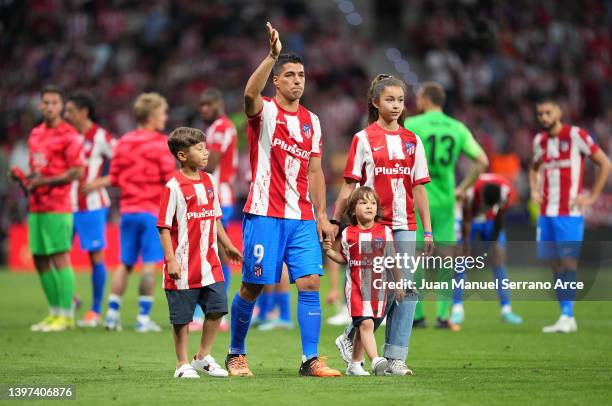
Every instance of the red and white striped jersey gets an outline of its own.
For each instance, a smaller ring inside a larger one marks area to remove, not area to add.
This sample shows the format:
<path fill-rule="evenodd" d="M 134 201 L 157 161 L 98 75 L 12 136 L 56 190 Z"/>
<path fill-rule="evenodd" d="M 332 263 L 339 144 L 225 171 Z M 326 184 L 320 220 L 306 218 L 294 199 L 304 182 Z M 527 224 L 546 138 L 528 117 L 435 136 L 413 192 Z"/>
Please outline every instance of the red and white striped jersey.
<path fill-rule="evenodd" d="M 375 272 L 373 265 L 374 258 L 389 255 L 393 242 L 393 235 L 390 228 L 379 223 L 375 223 L 371 229 L 362 229 L 358 226 L 350 226 L 343 230 L 341 237 L 341 253 L 347 262 L 345 284 L 345 295 L 350 317 L 369 317 L 380 318 L 384 317 L 384 313 L 386 301 L 386 271 Z"/>
<path fill-rule="evenodd" d="M 106 188 L 101 188 L 84 195 L 80 190 L 83 185 L 96 179 L 102 176 L 105 163 L 112 158 L 113 152 L 116 142 L 109 132 L 94 123 L 86 133 L 81 135 L 83 142 L 83 148 L 85 160 L 85 172 L 82 178 L 78 181 L 73 182 L 71 193 L 74 211 L 82 211 L 95 210 L 108 207 L 110 206 L 110 199 Z"/>
<path fill-rule="evenodd" d="M 570 203 L 581 193 L 583 186 L 584 157 L 592 155 L 600 149 L 585 130 L 575 126 L 564 125 L 557 136 L 552 136 L 546 132 L 537 133 L 533 142 L 533 161 L 541 164 L 540 192 L 543 198 L 539 214 L 546 216 L 582 216 L 580 209 Z"/>
<path fill-rule="evenodd" d="M 494 220 L 500 208 L 507 209 L 510 205 L 514 193 L 514 189 L 511 182 L 501 175 L 490 173 L 486 173 L 480 175 L 476 182 L 466 191 L 465 203 L 466 207 L 471 214 L 472 219 L 475 221 Z M 492 207 L 488 207 L 484 204 L 483 197 L 483 191 L 486 185 L 496 185 L 500 187 L 500 201 Z"/>
<path fill-rule="evenodd" d="M 170 230 L 175 257 L 181 271 L 180 279 L 176 280 L 170 278 L 167 272 L 167 263 L 164 259 L 163 273 L 164 277 L 164 288 L 168 290 L 179 290 L 197 288 L 224 281 L 222 270 L 218 254 L 216 220 L 222 216 L 217 196 L 217 192 L 212 176 L 204 172 L 200 172 L 200 180 L 192 180 L 177 172 L 168 182 L 163 189 L 160 204 L 157 227 L 166 228 Z"/>
<path fill-rule="evenodd" d="M 213 176 L 219 189 L 219 198 L 221 206 L 233 206 L 235 199 L 233 189 L 233 185 L 236 175 L 238 162 L 237 145 L 237 135 L 236 128 L 226 115 L 221 115 L 213 122 L 206 132 L 206 139 L 207 149 L 212 152 L 217 152 L 221 155 L 219 162 L 213 173 Z"/>
<path fill-rule="evenodd" d="M 262 111 L 248 119 L 248 136 L 252 177 L 248 199 L 244 208 L 244 212 L 256 215 L 290 219 L 314 220 L 313 206 L 309 197 L 308 168 L 310 157 L 322 157 L 322 136 L 318 117 L 307 109 L 300 105 L 297 112 L 290 112 L 281 108 L 274 99 L 264 97 Z"/>
<path fill-rule="evenodd" d="M 390 226 L 395 230 L 402 229 L 411 231 L 416 230 L 416 222 L 412 190 L 413 186 L 427 183 L 430 179 L 423 144 L 416 135 L 400 126 L 396 132 L 383 129 L 377 123 L 373 123 L 354 136 L 349 152 L 344 174 L 345 179 L 359 182 L 361 186 L 370 186 L 375 190 L 379 197 L 383 212 L 381 223 Z"/>

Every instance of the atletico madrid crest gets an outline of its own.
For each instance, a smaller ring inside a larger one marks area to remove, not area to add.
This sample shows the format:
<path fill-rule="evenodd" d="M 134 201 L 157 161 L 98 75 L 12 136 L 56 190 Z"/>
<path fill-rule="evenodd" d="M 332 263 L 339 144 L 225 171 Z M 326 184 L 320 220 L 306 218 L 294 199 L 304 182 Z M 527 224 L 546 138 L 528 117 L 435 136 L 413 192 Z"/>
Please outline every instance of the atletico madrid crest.
<path fill-rule="evenodd" d="M 209 199 L 212 199 L 214 195 L 214 191 L 213 188 L 208 188 L 207 191 Z"/>
<path fill-rule="evenodd" d="M 565 141 L 561 141 L 560 143 L 560 147 L 562 152 L 567 152 L 569 148 L 569 143 Z"/>
<path fill-rule="evenodd" d="M 383 248 L 384 244 L 384 240 L 380 237 L 376 237 L 374 241 L 374 248 L 377 250 L 379 250 Z"/>
<path fill-rule="evenodd" d="M 405 148 L 408 155 L 413 155 L 415 151 L 415 144 L 414 144 L 410 142 L 405 142 Z"/>
<path fill-rule="evenodd" d="M 302 127 L 302 131 L 305 137 L 307 138 L 311 138 L 312 134 L 311 135 L 312 126 L 308 124 L 303 124 Z"/>

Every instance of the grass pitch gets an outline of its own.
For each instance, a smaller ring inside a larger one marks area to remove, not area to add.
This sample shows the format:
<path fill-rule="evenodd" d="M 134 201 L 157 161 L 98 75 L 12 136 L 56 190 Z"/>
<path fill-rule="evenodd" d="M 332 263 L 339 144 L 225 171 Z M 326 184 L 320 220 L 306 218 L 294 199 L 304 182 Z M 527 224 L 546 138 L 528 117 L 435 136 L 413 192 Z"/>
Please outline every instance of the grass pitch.
<path fill-rule="evenodd" d="M 612 402 L 612 302 L 585 302 L 576 304 L 579 333 L 568 335 L 545 335 L 540 332 L 542 326 L 553 322 L 558 315 L 558 306 L 552 302 L 515 302 L 512 307 L 526 320 L 522 326 L 510 326 L 499 323 L 497 303 L 491 302 L 466 302 L 466 323 L 461 332 L 438 331 L 432 328 L 414 331 L 412 338 L 408 363 L 417 374 L 412 377 L 343 377 L 331 379 L 301 378 L 297 374 L 300 362 L 299 330 L 266 332 L 250 331 L 247 343 L 249 359 L 255 378 L 232 378 L 223 380 L 204 377 L 200 380 L 186 381 L 172 379 L 175 363 L 165 298 L 161 289 L 157 289 L 153 317 L 166 328 L 162 333 L 136 334 L 130 326 L 135 321 L 137 277 L 132 279 L 122 310 L 124 329 L 123 333 L 112 333 L 99 329 L 79 329 L 65 333 L 30 333 L 29 325 L 40 320 L 46 314 L 46 307 L 37 276 L 33 273 L 21 274 L 0 271 L 0 384 L 43 385 L 76 385 L 76 401 L 68 404 L 157 404 L 182 403 L 270 405 L 277 404 L 385 405 L 390 404 L 607 404 Z M 344 367 L 333 342 L 342 329 L 323 324 L 319 352 L 329 357 L 329 365 L 343 371 Z M 90 303 L 89 275 L 81 272 L 77 277 L 78 292 L 83 301 L 82 314 Z M 222 364 L 229 342 L 229 333 L 219 333 L 212 355 Z M 199 336 L 191 335 L 190 351 L 195 352 Z M 426 305 L 431 322 L 435 305 L 429 301 Z M 324 306 L 324 319 L 333 313 L 332 307 Z M 383 343 L 384 327 L 377 334 L 379 344 Z"/>

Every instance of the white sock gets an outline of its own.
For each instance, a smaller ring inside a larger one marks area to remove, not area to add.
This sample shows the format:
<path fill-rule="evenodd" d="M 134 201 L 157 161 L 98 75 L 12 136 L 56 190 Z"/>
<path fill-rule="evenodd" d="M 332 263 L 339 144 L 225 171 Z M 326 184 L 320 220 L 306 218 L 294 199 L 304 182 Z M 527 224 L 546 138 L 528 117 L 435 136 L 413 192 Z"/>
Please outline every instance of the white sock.
<path fill-rule="evenodd" d="M 72 310 L 73 309 L 60 309 L 59 312 L 60 312 L 60 316 L 68 318 L 72 318 L 73 313 Z"/>
<path fill-rule="evenodd" d="M 50 307 L 50 308 L 49 312 L 50 316 L 56 317 L 60 315 L 60 311 L 59 307 Z"/>
<path fill-rule="evenodd" d="M 512 308 L 511 305 L 507 304 L 508 305 L 503 305 L 501 308 L 501 314 L 504 315 L 509 313 L 512 312 Z"/>

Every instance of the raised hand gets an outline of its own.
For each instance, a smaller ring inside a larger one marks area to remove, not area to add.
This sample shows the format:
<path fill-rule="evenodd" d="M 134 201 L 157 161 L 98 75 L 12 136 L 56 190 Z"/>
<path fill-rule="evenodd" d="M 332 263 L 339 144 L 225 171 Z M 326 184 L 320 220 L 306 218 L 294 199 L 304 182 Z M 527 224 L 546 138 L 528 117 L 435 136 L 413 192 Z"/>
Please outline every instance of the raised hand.
<path fill-rule="evenodd" d="M 279 55 L 282 49 L 282 45 L 280 41 L 280 37 L 278 31 L 274 29 L 270 22 L 266 22 L 266 26 L 268 33 L 269 42 L 270 48 L 270 56 L 276 59 Z"/>

